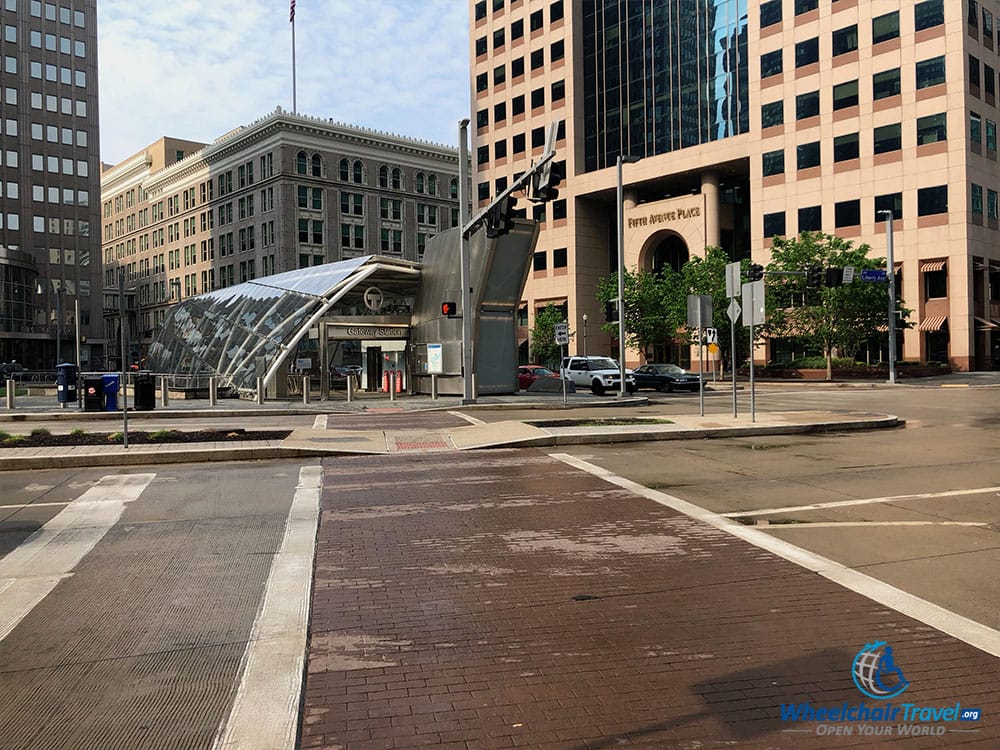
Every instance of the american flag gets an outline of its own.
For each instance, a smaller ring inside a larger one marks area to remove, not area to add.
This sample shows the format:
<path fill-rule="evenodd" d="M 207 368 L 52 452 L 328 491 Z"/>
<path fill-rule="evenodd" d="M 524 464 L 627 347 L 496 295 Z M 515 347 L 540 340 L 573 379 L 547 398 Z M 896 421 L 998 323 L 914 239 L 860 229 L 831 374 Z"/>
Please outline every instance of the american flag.
<path fill-rule="evenodd" d="M 290 15 L 289 19 L 291 23 L 294 23 L 295 11 L 295 0 L 290 0 Z"/>

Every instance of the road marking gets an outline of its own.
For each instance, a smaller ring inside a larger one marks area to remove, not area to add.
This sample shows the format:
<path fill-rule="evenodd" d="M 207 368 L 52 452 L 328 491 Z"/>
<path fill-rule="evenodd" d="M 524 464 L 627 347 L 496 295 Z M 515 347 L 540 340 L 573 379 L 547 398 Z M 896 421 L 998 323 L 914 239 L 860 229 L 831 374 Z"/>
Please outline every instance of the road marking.
<path fill-rule="evenodd" d="M 484 421 L 459 411 L 450 411 L 446 413 L 448 413 L 463 419 L 474 425 L 478 425 L 485 424 Z"/>
<path fill-rule="evenodd" d="M 0 560 L 0 640 L 4 639 L 30 611 L 50 593 L 62 578 L 68 576 L 81 560 L 120 518 L 126 504 L 137 499 L 156 474 L 132 474 L 128 475 L 106 475 L 41 527 L 22 544 Z"/>
<path fill-rule="evenodd" d="M 721 530 L 826 578 L 848 589 L 954 637 L 995 657 L 1000 657 L 1000 631 L 952 612 L 942 607 L 850 568 L 838 562 L 821 556 L 773 536 L 756 527 L 742 525 L 735 521 L 668 494 L 655 490 L 614 474 L 606 469 L 568 454 L 552 453 L 552 457 L 646 498 Z"/>
<path fill-rule="evenodd" d="M 217 750 L 232 748 L 255 750 L 275 750 L 294 747 L 297 733 L 300 696 L 303 678 L 312 581 L 312 568 L 322 483 L 322 468 L 317 465 L 301 467 L 297 488 L 288 515 L 281 547 L 272 564 L 263 599 L 242 659 L 240 684 L 228 717 L 219 725 L 213 746 Z"/>
<path fill-rule="evenodd" d="M 9 509 L 14 510 L 28 508 L 39 507 L 62 506 L 69 505 L 71 501 L 63 501 L 61 502 L 41 502 L 21 504 L 0 505 L 0 510 L 7 510 Z"/>
<path fill-rule="evenodd" d="M 313 429 L 318 430 L 326 430 L 328 422 L 328 415 L 324 414 L 316 416 L 314 420 Z"/>
<path fill-rule="evenodd" d="M 743 511 L 719 514 L 727 518 L 746 517 L 832 508 L 918 499 L 926 499 L 979 494 L 1000 491 L 1000 486 L 971 489 L 946 491 L 930 493 L 922 493 L 882 497 L 835 501 L 796 506 L 769 508 L 750 511 Z"/>
<path fill-rule="evenodd" d="M 761 528 L 765 527 L 769 530 L 779 530 L 789 528 L 829 528 L 852 527 L 899 526 L 951 526 L 974 527 L 988 527 L 990 523 L 982 522 L 938 521 L 858 521 L 856 522 L 803 522 L 770 524 L 765 523 L 757 527 Z"/>

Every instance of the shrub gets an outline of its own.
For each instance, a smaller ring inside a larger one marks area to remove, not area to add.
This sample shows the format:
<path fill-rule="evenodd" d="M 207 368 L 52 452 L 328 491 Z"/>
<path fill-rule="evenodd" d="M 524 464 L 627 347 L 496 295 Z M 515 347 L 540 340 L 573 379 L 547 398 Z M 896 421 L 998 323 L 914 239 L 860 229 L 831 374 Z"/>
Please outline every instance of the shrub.
<path fill-rule="evenodd" d="M 4 441 L 11 436 L 10 433 L 0 430 L 0 441 Z"/>
<path fill-rule="evenodd" d="M 26 435 L 9 435 L 3 439 L 3 443 L 9 446 L 13 446 L 26 440 Z"/>
<path fill-rule="evenodd" d="M 51 435 L 51 432 L 46 428 L 35 428 L 31 430 L 30 435 L 34 437 L 42 437 Z"/>
<path fill-rule="evenodd" d="M 123 442 L 124 438 L 124 433 L 120 431 L 108 434 L 107 439 L 110 442 Z"/>
<path fill-rule="evenodd" d="M 81 436 L 85 434 L 86 434 L 84 429 L 78 427 L 73 429 L 70 433 L 70 435 L 75 436 Z"/>
<path fill-rule="evenodd" d="M 168 440 L 174 430 L 162 429 L 153 432 L 149 435 L 150 439 L 154 441 L 164 441 Z"/>

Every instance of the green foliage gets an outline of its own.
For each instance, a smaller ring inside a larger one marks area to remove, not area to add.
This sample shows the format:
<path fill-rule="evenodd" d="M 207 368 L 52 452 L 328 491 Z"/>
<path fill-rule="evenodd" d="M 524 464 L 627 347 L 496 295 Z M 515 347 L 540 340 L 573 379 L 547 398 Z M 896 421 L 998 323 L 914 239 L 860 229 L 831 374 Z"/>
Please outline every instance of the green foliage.
<path fill-rule="evenodd" d="M 826 367 L 832 368 L 831 354 L 835 347 L 845 354 L 854 354 L 867 340 L 879 337 L 887 321 L 888 290 L 886 284 L 861 282 L 856 279 L 864 269 L 886 269 L 885 258 L 869 257 L 871 249 L 866 243 L 855 248 L 852 242 L 835 236 L 821 233 L 804 233 L 798 238 L 775 238 L 770 262 L 766 269 L 770 275 L 767 286 L 766 306 L 767 320 L 761 331 L 768 336 L 799 339 L 807 347 L 826 352 Z M 802 275 L 779 275 L 788 272 L 800 272 L 814 265 L 824 267 L 855 267 L 855 283 L 832 287 L 810 288 Z M 903 319 L 911 312 L 897 303 Z"/>
<path fill-rule="evenodd" d="M 149 434 L 149 438 L 154 441 L 164 441 L 168 440 L 174 430 L 160 429 Z"/>
<path fill-rule="evenodd" d="M 124 441 L 124 434 L 121 430 L 113 433 L 108 434 L 107 439 L 110 442 L 116 442 L 120 443 Z"/>
<path fill-rule="evenodd" d="M 11 436 L 11 434 L 5 431 L 0 430 L 0 441 L 4 441 Z"/>
<path fill-rule="evenodd" d="M 561 347 L 554 341 L 554 325 L 565 321 L 565 315 L 560 307 L 551 304 L 536 312 L 535 319 L 535 324 L 530 333 L 530 352 L 532 360 L 536 363 L 558 371 L 561 355 Z"/>
<path fill-rule="evenodd" d="M 827 366 L 826 357 L 820 356 L 818 357 L 804 357 L 796 359 L 789 363 L 786 367 L 801 369 L 812 369 L 823 368 Z M 852 358 L 846 357 L 836 357 L 831 360 L 832 367 L 845 368 L 863 366 Z"/>
<path fill-rule="evenodd" d="M 3 439 L 3 444 L 10 446 L 15 446 L 20 443 L 25 441 L 28 437 L 24 435 L 14 434 L 16 435 L 9 435 Z"/>
<path fill-rule="evenodd" d="M 78 427 L 73 429 L 70 433 L 70 435 L 75 436 L 81 436 L 85 434 L 86 434 L 84 429 Z"/>
<path fill-rule="evenodd" d="M 46 428 L 41 427 L 39 428 L 35 428 L 30 431 L 30 435 L 33 437 L 42 437 L 51 435 L 51 431 Z"/>

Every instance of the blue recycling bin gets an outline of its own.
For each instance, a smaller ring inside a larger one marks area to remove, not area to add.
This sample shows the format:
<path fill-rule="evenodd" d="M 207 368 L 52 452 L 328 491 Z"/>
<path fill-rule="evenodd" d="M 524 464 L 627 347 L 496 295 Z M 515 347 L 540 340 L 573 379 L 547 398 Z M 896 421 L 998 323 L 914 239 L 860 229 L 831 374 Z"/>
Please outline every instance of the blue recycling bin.
<path fill-rule="evenodd" d="M 63 404 L 77 401 L 77 379 L 78 369 L 76 365 L 71 363 L 60 363 L 56 368 L 57 401 Z"/>
<path fill-rule="evenodd" d="M 118 374 L 104 374 L 102 377 L 102 383 L 105 405 L 105 411 L 118 411 L 118 395 L 120 379 Z"/>

